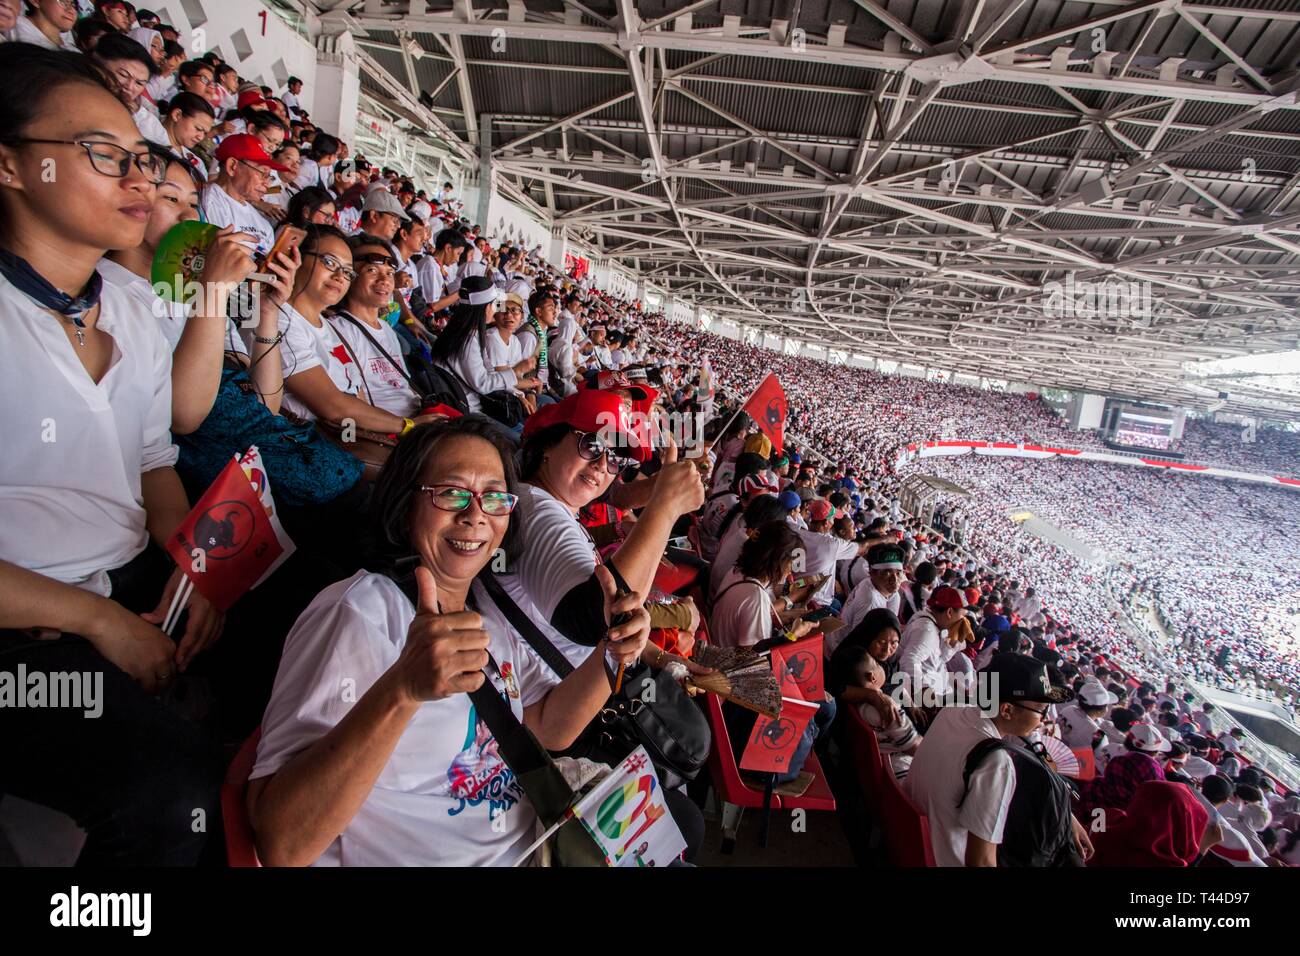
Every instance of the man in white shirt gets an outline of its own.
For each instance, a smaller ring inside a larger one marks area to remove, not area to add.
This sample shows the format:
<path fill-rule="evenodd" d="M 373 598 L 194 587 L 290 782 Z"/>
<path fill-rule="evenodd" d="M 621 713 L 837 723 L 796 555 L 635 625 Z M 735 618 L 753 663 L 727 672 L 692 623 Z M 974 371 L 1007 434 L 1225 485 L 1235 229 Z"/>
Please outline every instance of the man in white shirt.
<path fill-rule="evenodd" d="M 932 591 L 924 609 L 913 615 L 901 634 L 899 654 L 899 672 L 907 677 L 914 700 L 923 687 L 943 697 L 950 687 L 948 661 L 959 650 L 948 638 L 950 629 L 954 627 L 964 614 L 965 600 L 961 592 L 955 588 L 943 586 Z"/>
<path fill-rule="evenodd" d="M 926 732 L 903 787 L 928 819 L 935 861 L 938 866 L 997 866 L 997 848 L 1001 841 L 1017 779 L 1013 762 L 1006 750 L 996 750 L 981 762 L 965 784 L 963 778 L 967 756 L 979 742 L 1011 735 L 1025 737 L 1037 730 L 1049 705 L 1068 701 L 1071 692 L 1051 686 L 1044 664 L 1022 654 L 998 654 L 986 670 L 996 710 L 991 713 L 974 706 L 944 707 Z"/>
<path fill-rule="evenodd" d="M 830 532 L 836 513 L 834 506 L 826 499 L 818 498 L 809 503 L 810 526 L 806 529 L 796 529 L 802 541 L 802 555 L 796 554 L 795 574 L 809 578 L 825 575 L 826 579 L 811 597 L 810 601 L 820 606 L 830 606 L 834 598 L 836 562 L 854 557 L 867 550 L 866 542 L 860 544 L 833 536 Z M 802 557 L 802 568 L 798 561 Z"/>
<path fill-rule="evenodd" d="M 845 602 L 840 615 L 845 624 L 837 633 L 845 636 L 872 610 L 878 607 L 885 607 L 898 616 L 902 600 L 900 590 L 903 579 L 903 552 L 896 544 L 878 543 L 867 549 L 868 576 L 858 584 Z M 832 641 L 837 644 L 832 634 L 827 643 L 827 654 L 833 651 Z"/>
<path fill-rule="evenodd" d="M 1074 701 L 1058 710 L 1057 723 L 1063 741 L 1073 749 L 1090 748 L 1096 735 L 1101 728 L 1101 720 L 1112 706 L 1118 703 L 1118 697 L 1110 692 L 1096 679 L 1088 679 L 1081 687 Z"/>
<path fill-rule="evenodd" d="M 425 255 L 416 265 L 417 284 L 426 303 L 435 313 L 451 307 L 458 300 L 458 290 L 448 288 L 448 270 L 457 260 L 466 243 L 458 231 L 453 229 L 441 229 L 432 240 L 433 251 L 431 255 Z"/>
<path fill-rule="evenodd" d="M 297 117 L 302 111 L 300 96 L 303 88 L 303 82 L 299 77 L 291 76 L 286 83 L 287 90 L 280 98 L 293 117 Z"/>
<path fill-rule="evenodd" d="M 234 134 L 223 139 L 216 152 L 219 171 L 216 179 L 204 188 L 200 201 L 200 208 L 206 220 L 222 227 L 231 225 L 257 238 L 255 254 L 262 257 L 268 254 L 274 243 L 274 226 L 252 203 L 264 197 L 269 180 L 269 170 L 285 171 L 285 167 L 273 161 L 256 137 L 250 134 Z"/>

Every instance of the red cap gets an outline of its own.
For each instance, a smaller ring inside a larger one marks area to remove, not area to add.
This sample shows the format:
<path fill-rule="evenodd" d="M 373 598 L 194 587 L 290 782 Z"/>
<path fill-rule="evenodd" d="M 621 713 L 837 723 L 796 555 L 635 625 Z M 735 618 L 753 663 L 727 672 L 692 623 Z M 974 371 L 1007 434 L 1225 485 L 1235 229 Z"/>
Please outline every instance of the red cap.
<path fill-rule="evenodd" d="M 242 110 L 250 106 L 269 105 L 266 99 L 259 90 L 253 89 L 249 89 L 239 94 L 237 98 L 236 110 Z"/>
<path fill-rule="evenodd" d="M 979 589 L 975 587 L 970 587 L 965 590 L 965 597 L 968 606 L 972 606 L 978 603 L 981 597 L 981 593 Z"/>
<path fill-rule="evenodd" d="M 835 512 L 835 508 L 827 499 L 821 498 L 816 498 L 809 504 L 809 515 L 812 521 L 824 521 L 834 516 Z"/>
<path fill-rule="evenodd" d="M 931 594 L 927 602 L 928 606 L 932 608 L 961 609 L 965 608 L 966 604 L 962 593 L 955 588 L 947 586 L 942 586 L 935 589 Z"/>
<path fill-rule="evenodd" d="M 565 424 L 578 431 L 599 433 L 617 454 L 641 462 L 649 461 L 653 450 L 639 441 L 629 421 L 629 408 L 626 399 L 613 393 L 594 389 L 583 389 L 557 403 L 545 406 L 526 419 L 523 434 L 525 440 L 542 429 L 559 424 Z"/>
<path fill-rule="evenodd" d="M 266 152 L 260 141 L 252 134 L 232 134 L 222 140 L 216 151 L 216 158 L 219 164 L 233 158 L 264 166 L 283 172 L 287 171 L 287 167 L 274 161 Z"/>

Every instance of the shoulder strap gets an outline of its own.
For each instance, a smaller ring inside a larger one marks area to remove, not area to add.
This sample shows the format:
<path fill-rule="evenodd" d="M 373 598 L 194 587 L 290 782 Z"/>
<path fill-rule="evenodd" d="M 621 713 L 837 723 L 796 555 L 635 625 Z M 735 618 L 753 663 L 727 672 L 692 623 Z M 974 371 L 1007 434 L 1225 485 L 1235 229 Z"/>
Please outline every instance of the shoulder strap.
<path fill-rule="evenodd" d="M 486 570 L 481 572 L 478 578 L 496 606 L 516 630 L 551 669 L 562 679 L 573 671 L 574 667 L 506 592 L 500 582 L 492 572 Z"/>
<path fill-rule="evenodd" d="M 962 795 L 957 805 L 959 810 L 962 806 L 970 788 L 970 778 L 988 756 L 997 751 L 1010 749 L 1004 740 L 999 738 L 985 738 L 973 746 L 967 755 L 962 775 L 963 787 Z"/>
<path fill-rule="evenodd" d="M 757 581 L 749 578 L 743 578 L 739 581 L 734 582 L 725 588 L 714 597 L 712 602 L 715 606 L 726 593 L 735 587 L 744 584 L 752 584 L 761 590 L 765 587 Z"/>
<path fill-rule="evenodd" d="M 407 372 L 403 363 L 394 360 L 388 352 L 377 340 L 363 322 L 344 310 L 337 310 L 334 314 L 344 318 L 359 330 L 376 350 L 399 372 L 414 389 L 414 384 L 411 377 Z"/>
<path fill-rule="evenodd" d="M 361 377 L 363 386 L 366 391 L 368 404 L 374 406 L 374 400 L 363 368 L 351 346 L 347 341 L 345 337 L 340 334 L 326 318 L 322 316 L 322 322 L 342 345 L 347 352 Z"/>
<path fill-rule="evenodd" d="M 534 809 L 546 827 L 553 825 L 563 817 L 572 801 L 573 791 L 547 752 L 528 729 L 519 721 L 485 674 L 485 680 L 479 688 L 468 695 L 476 710 L 495 738 L 501 758 L 515 775 Z M 403 562 L 405 573 L 399 567 L 390 572 L 390 576 L 415 607 L 418 597 L 413 573 L 415 561 Z M 495 661 L 489 653 L 489 669 L 499 670 Z"/>

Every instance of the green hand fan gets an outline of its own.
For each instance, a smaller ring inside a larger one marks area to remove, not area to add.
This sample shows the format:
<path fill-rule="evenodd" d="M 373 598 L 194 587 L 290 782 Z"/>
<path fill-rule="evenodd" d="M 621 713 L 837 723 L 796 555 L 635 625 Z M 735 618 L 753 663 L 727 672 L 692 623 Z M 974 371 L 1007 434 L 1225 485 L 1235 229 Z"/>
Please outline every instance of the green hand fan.
<path fill-rule="evenodd" d="M 159 243 L 153 260 L 151 278 L 156 294 L 168 302 L 184 303 L 187 298 L 186 288 L 203 271 L 205 255 L 220 229 L 216 225 L 195 220 L 179 222 L 166 233 Z"/>

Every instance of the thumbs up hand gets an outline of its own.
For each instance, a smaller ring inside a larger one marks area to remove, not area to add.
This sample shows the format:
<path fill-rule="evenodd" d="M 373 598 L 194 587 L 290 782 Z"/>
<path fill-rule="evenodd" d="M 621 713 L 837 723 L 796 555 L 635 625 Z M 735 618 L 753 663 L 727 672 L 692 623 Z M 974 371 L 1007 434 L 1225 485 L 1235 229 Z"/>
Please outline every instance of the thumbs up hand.
<path fill-rule="evenodd" d="M 437 585 L 433 575 L 426 567 L 420 566 L 415 571 L 418 590 L 416 614 L 408 629 L 406 642 L 394 667 L 400 678 L 400 685 L 405 696 L 415 702 L 443 699 L 457 693 L 469 693 L 481 686 L 485 679 L 483 668 L 489 663 L 489 638 L 480 615 L 471 611 L 441 613 Z"/>

